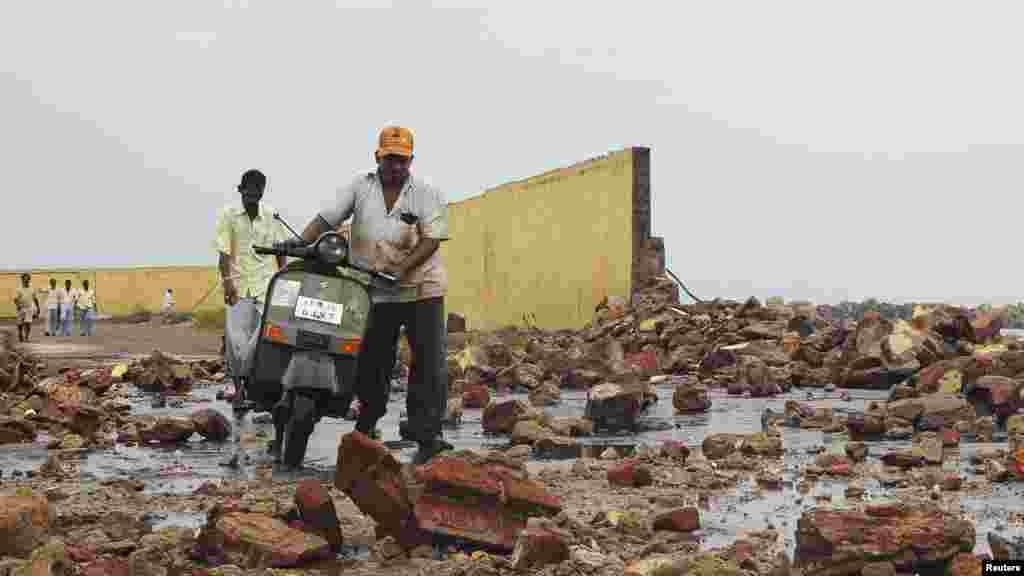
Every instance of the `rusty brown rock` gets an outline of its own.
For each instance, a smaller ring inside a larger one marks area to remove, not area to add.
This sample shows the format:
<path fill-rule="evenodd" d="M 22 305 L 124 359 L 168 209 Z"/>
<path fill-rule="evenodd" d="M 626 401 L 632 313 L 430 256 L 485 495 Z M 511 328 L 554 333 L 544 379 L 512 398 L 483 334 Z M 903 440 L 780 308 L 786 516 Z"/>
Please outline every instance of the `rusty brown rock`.
<path fill-rule="evenodd" d="M 51 505 L 45 497 L 33 495 L 0 495 L 0 557 L 5 556 L 27 558 L 33 550 L 45 541 L 56 515 Z"/>
<path fill-rule="evenodd" d="M 569 545 L 571 535 L 555 526 L 553 522 L 539 518 L 530 518 L 527 523 L 526 528 L 520 532 L 517 538 L 511 561 L 512 567 L 517 570 L 525 570 L 539 568 L 549 564 L 557 564 L 569 559 L 571 555 Z"/>
<path fill-rule="evenodd" d="M 656 515 L 651 526 L 655 530 L 660 530 L 680 532 L 689 532 L 700 530 L 701 526 L 699 509 L 693 507 L 685 507 L 662 512 Z"/>
<path fill-rule="evenodd" d="M 348 495 L 362 512 L 372 517 L 380 527 L 383 534 L 394 536 L 411 548 L 420 542 L 421 536 L 413 518 L 413 508 L 403 479 L 401 467 L 384 445 L 358 432 L 353 432 L 343 436 L 339 444 L 334 486 Z"/>
<path fill-rule="evenodd" d="M 263 558 L 271 567 L 279 568 L 299 566 L 312 561 L 328 559 L 331 555 L 329 542 L 320 536 L 294 529 L 277 519 L 259 514 L 234 512 L 225 514 L 217 519 L 214 530 L 227 549 L 235 549 L 247 556 Z"/>
<path fill-rule="evenodd" d="M 856 573 L 866 563 L 880 557 L 907 559 L 908 566 L 896 567 L 913 569 L 918 561 L 948 561 L 961 551 L 970 552 L 975 546 L 975 531 L 972 523 L 922 503 L 913 505 L 868 506 L 864 511 L 817 508 L 805 512 L 798 521 L 797 534 L 797 555 L 801 560 L 806 575 Z"/>
<path fill-rule="evenodd" d="M 695 413 L 706 412 L 711 406 L 712 402 L 709 400 L 707 388 L 699 382 L 687 379 L 677 383 L 673 395 L 673 405 L 676 411 L 680 413 Z"/>
<path fill-rule="evenodd" d="M 519 421 L 540 420 L 541 413 L 522 400 L 515 399 L 498 402 L 491 402 L 484 410 L 482 422 L 483 428 L 486 432 L 494 434 L 510 434 Z"/>
<path fill-rule="evenodd" d="M 223 414 L 216 410 L 212 409 L 204 409 L 196 412 L 191 415 L 191 419 L 197 432 L 207 440 L 215 442 L 222 442 L 227 440 L 231 437 L 232 429 L 231 423 Z"/>
<path fill-rule="evenodd" d="M 635 487 L 647 486 L 653 483 L 653 477 L 650 469 L 646 466 L 633 459 L 629 459 L 621 462 L 608 469 L 607 476 L 609 483 L 620 486 Z"/>
<path fill-rule="evenodd" d="M 474 385 L 465 385 L 463 392 L 463 397 L 464 407 L 468 409 L 484 409 L 490 402 L 490 392 L 486 385 L 480 384 Z"/>
<path fill-rule="evenodd" d="M 950 576 L 982 576 L 983 572 L 983 563 L 979 558 L 969 553 L 961 552 L 950 562 L 949 571 Z"/>
<path fill-rule="evenodd" d="M 143 443 L 149 443 L 170 444 L 183 442 L 196 432 L 195 423 L 190 418 L 171 416 L 154 417 L 150 416 L 144 416 L 137 419 L 139 437 Z"/>
<path fill-rule="evenodd" d="M 15 418 L 0 416 L 0 445 L 7 444 L 19 444 L 33 441 L 37 433 L 35 425 L 30 421 L 20 418 Z"/>
<path fill-rule="evenodd" d="M 425 492 L 415 500 L 415 515 L 417 526 L 426 531 L 462 538 L 472 542 L 513 551 L 519 533 L 526 528 L 526 516 L 553 516 L 562 510 L 560 500 L 546 491 L 544 486 L 526 477 L 525 473 L 504 463 L 483 459 L 471 453 L 446 453 L 432 459 L 428 464 L 416 467 L 414 476 L 424 487 Z"/>
<path fill-rule="evenodd" d="M 559 404 L 561 400 L 561 395 L 559 385 L 552 381 L 545 381 L 544 383 L 530 391 L 528 397 L 530 404 L 536 407 L 541 407 L 555 405 Z"/>

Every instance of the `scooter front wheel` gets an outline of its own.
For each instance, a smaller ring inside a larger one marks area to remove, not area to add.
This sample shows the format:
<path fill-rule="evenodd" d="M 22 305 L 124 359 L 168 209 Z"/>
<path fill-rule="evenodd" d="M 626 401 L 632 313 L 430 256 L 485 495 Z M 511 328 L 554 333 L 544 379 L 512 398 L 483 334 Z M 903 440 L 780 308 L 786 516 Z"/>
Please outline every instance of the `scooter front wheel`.
<path fill-rule="evenodd" d="M 316 420 L 316 406 L 313 399 L 298 393 L 293 399 L 291 409 L 283 430 L 283 445 L 282 450 L 283 462 L 287 467 L 296 468 L 301 466 Z"/>

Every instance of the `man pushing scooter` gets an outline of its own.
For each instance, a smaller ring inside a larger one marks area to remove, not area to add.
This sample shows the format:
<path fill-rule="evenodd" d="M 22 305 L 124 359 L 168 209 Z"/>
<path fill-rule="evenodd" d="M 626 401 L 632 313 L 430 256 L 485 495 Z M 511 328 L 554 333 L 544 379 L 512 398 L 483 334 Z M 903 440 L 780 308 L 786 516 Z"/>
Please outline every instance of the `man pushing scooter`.
<path fill-rule="evenodd" d="M 355 392 L 361 404 L 355 430 L 373 436 L 378 421 L 385 416 L 400 330 L 403 325 L 414 356 L 407 395 L 408 437 L 420 446 L 414 461 L 425 462 L 438 452 L 453 448 L 442 438 L 442 424 L 447 402 L 446 338 L 444 316 L 444 300 L 448 278 L 439 251 L 439 243 L 448 239 L 447 205 L 442 191 L 411 174 L 410 169 L 413 159 L 413 133 L 407 128 L 387 127 L 380 133 L 375 153 L 376 171 L 360 175 L 337 190 L 336 197 L 307 225 L 302 234 L 303 242 L 313 242 L 323 233 L 337 228 L 351 217 L 350 248 L 352 255 L 376 270 L 398 277 L 400 289 L 394 293 L 374 293 L 372 319 L 360 353 Z"/>

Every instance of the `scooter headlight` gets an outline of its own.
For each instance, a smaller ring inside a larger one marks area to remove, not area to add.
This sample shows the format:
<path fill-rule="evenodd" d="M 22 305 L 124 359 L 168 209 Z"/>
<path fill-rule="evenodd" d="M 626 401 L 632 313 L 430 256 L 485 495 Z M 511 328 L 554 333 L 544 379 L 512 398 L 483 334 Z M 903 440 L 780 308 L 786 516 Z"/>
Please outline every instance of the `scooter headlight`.
<path fill-rule="evenodd" d="M 340 265 L 346 257 L 348 252 L 348 247 L 346 241 L 341 236 L 336 233 L 326 233 L 319 241 L 316 248 L 317 256 L 321 261 L 333 265 Z"/>

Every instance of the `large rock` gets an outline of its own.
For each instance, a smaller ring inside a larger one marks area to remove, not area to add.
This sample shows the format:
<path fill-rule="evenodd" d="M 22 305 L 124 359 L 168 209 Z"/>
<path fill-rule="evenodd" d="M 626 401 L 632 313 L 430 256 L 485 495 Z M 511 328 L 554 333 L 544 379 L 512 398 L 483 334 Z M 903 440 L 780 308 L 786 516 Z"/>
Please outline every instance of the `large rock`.
<path fill-rule="evenodd" d="M 410 548 L 423 541 L 413 517 L 413 506 L 405 485 L 400 465 L 385 446 L 358 432 L 352 432 L 343 436 L 339 444 L 334 484 L 337 488 L 350 497 L 360 510 L 376 521 L 382 534 L 391 535 L 404 545 Z"/>
<path fill-rule="evenodd" d="M 46 380 L 39 385 L 48 399 L 43 413 L 50 418 L 59 419 L 70 418 L 74 416 L 80 406 L 95 405 L 97 398 L 95 392 L 88 388 L 69 383 L 65 379 L 57 377 Z"/>
<path fill-rule="evenodd" d="M 530 364 L 519 364 L 501 373 L 497 379 L 497 385 L 504 388 L 532 390 L 540 386 L 543 376 L 543 369 L 536 365 Z"/>
<path fill-rule="evenodd" d="M 203 409 L 192 414 L 191 419 L 196 431 L 207 440 L 215 442 L 222 442 L 227 440 L 231 437 L 232 429 L 231 422 L 219 411 L 212 409 Z"/>
<path fill-rule="evenodd" d="M 502 462 L 492 461 L 470 453 L 443 453 L 415 470 L 415 477 L 423 486 L 423 493 L 415 500 L 415 518 L 418 526 L 426 531 L 508 551 L 513 551 L 520 532 L 526 528 L 527 518 L 531 516 L 553 516 L 561 511 L 561 500 L 547 492 L 544 486 L 528 478 L 525 473 Z"/>
<path fill-rule="evenodd" d="M 149 357 L 143 359 L 138 366 L 133 366 L 125 377 L 133 382 L 140 388 L 144 390 L 158 392 L 189 389 L 193 383 L 192 367 L 179 358 L 155 350 Z"/>
<path fill-rule="evenodd" d="M 217 519 L 214 530 L 226 549 L 235 550 L 251 558 L 256 557 L 273 567 L 295 567 L 312 561 L 328 559 L 332 556 L 330 543 L 320 536 L 292 528 L 280 520 L 260 514 L 235 512 L 225 514 Z"/>
<path fill-rule="evenodd" d="M 168 444 L 180 443 L 185 441 L 196 432 L 195 422 L 190 418 L 171 416 L 155 417 L 147 416 L 137 418 L 137 427 L 140 440 L 145 444 L 151 443 Z"/>
<path fill-rule="evenodd" d="M 498 402 L 492 402 L 485 408 L 482 419 L 482 425 L 485 432 L 496 434 L 510 434 L 519 421 L 539 420 L 541 416 L 540 412 L 522 400 L 515 399 Z"/>
<path fill-rule="evenodd" d="M 781 392 L 780 387 L 776 383 L 767 365 L 762 360 L 755 358 L 748 358 L 743 361 L 740 371 L 740 378 L 746 390 L 749 391 L 752 397 L 769 397 Z"/>
<path fill-rule="evenodd" d="M 0 558 L 5 556 L 27 558 L 35 548 L 43 543 L 47 538 L 52 522 L 57 516 L 45 497 L 33 495 L 0 495 Z"/>
<path fill-rule="evenodd" d="M 34 440 L 36 436 L 36 426 L 31 422 L 21 418 L 13 418 L 0 416 L 0 445 L 7 444 L 16 444 L 30 442 Z"/>
<path fill-rule="evenodd" d="M 705 412 L 711 407 L 712 403 L 708 396 L 707 388 L 702 384 L 694 380 L 687 379 L 677 383 L 673 395 L 673 406 L 678 413 L 698 413 Z"/>
<path fill-rule="evenodd" d="M 539 568 L 549 564 L 558 564 L 571 558 L 569 545 L 571 535 L 557 527 L 550 520 L 538 518 L 529 518 L 526 528 L 518 534 L 511 562 L 513 568 L 521 571 Z"/>
<path fill-rule="evenodd" d="M 328 490 L 321 482 L 314 480 L 306 480 L 299 483 L 296 490 L 295 502 L 303 523 L 327 541 L 333 550 L 338 551 L 343 543 L 343 536 L 333 500 Z"/>
<path fill-rule="evenodd" d="M 1021 396 L 1024 385 L 1021 381 L 1009 377 L 994 375 L 984 375 L 977 379 L 969 394 L 976 405 L 981 404 L 984 411 L 1001 420 L 1017 412 L 1019 408 L 1024 407 Z"/>
<path fill-rule="evenodd" d="M 656 393 L 646 385 L 635 381 L 620 383 L 607 382 L 592 388 L 588 391 L 585 416 L 597 425 L 612 428 L 630 428 L 634 426 L 639 415 L 657 400 Z"/>
<path fill-rule="evenodd" d="M 1024 560 L 1024 537 L 1007 538 L 1002 536 L 995 532 L 989 532 L 987 538 L 991 549 L 993 559 L 998 560 L 1014 560 L 1019 561 Z"/>
<path fill-rule="evenodd" d="M 702 443 L 702 452 L 707 459 L 712 460 L 723 459 L 741 447 L 743 443 L 743 435 L 724 433 L 716 433 L 706 436 Z"/>
<path fill-rule="evenodd" d="M 528 397 L 531 404 L 536 407 L 541 407 L 555 405 L 559 404 L 561 400 L 561 395 L 559 386 L 554 381 L 546 381 L 536 388 L 530 391 Z"/>
<path fill-rule="evenodd" d="M 918 423 L 923 419 L 930 419 L 934 422 L 941 418 L 944 426 L 950 427 L 957 422 L 962 421 L 973 422 L 977 417 L 974 407 L 966 400 L 958 396 L 950 394 L 933 394 L 919 397 L 886 403 L 886 418 L 893 417 L 914 423 Z"/>
<path fill-rule="evenodd" d="M 900 571 L 913 571 L 928 563 L 949 561 L 960 552 L 971 552 L 975 545 L 975 531 L 972 523 L 925 503 L 915 504 L 894 503 L 869 506 L 864 510 L 843 510 L 828 508 L 817 508 L 806 511 L 798 521 L 796 561 L 803 567 L 805 576 L 858 574 L 865 564 L 882 558 L 890 559 Z"/>
<path fill-rule="evenodd" d="M 532 445 L 539 441 L 552 435 L 552 431 L 546 428 L 538 422 L 534 421 L 521 421 L 516 424 L 511 435 L 511 444 L 521 444 Z"/>

